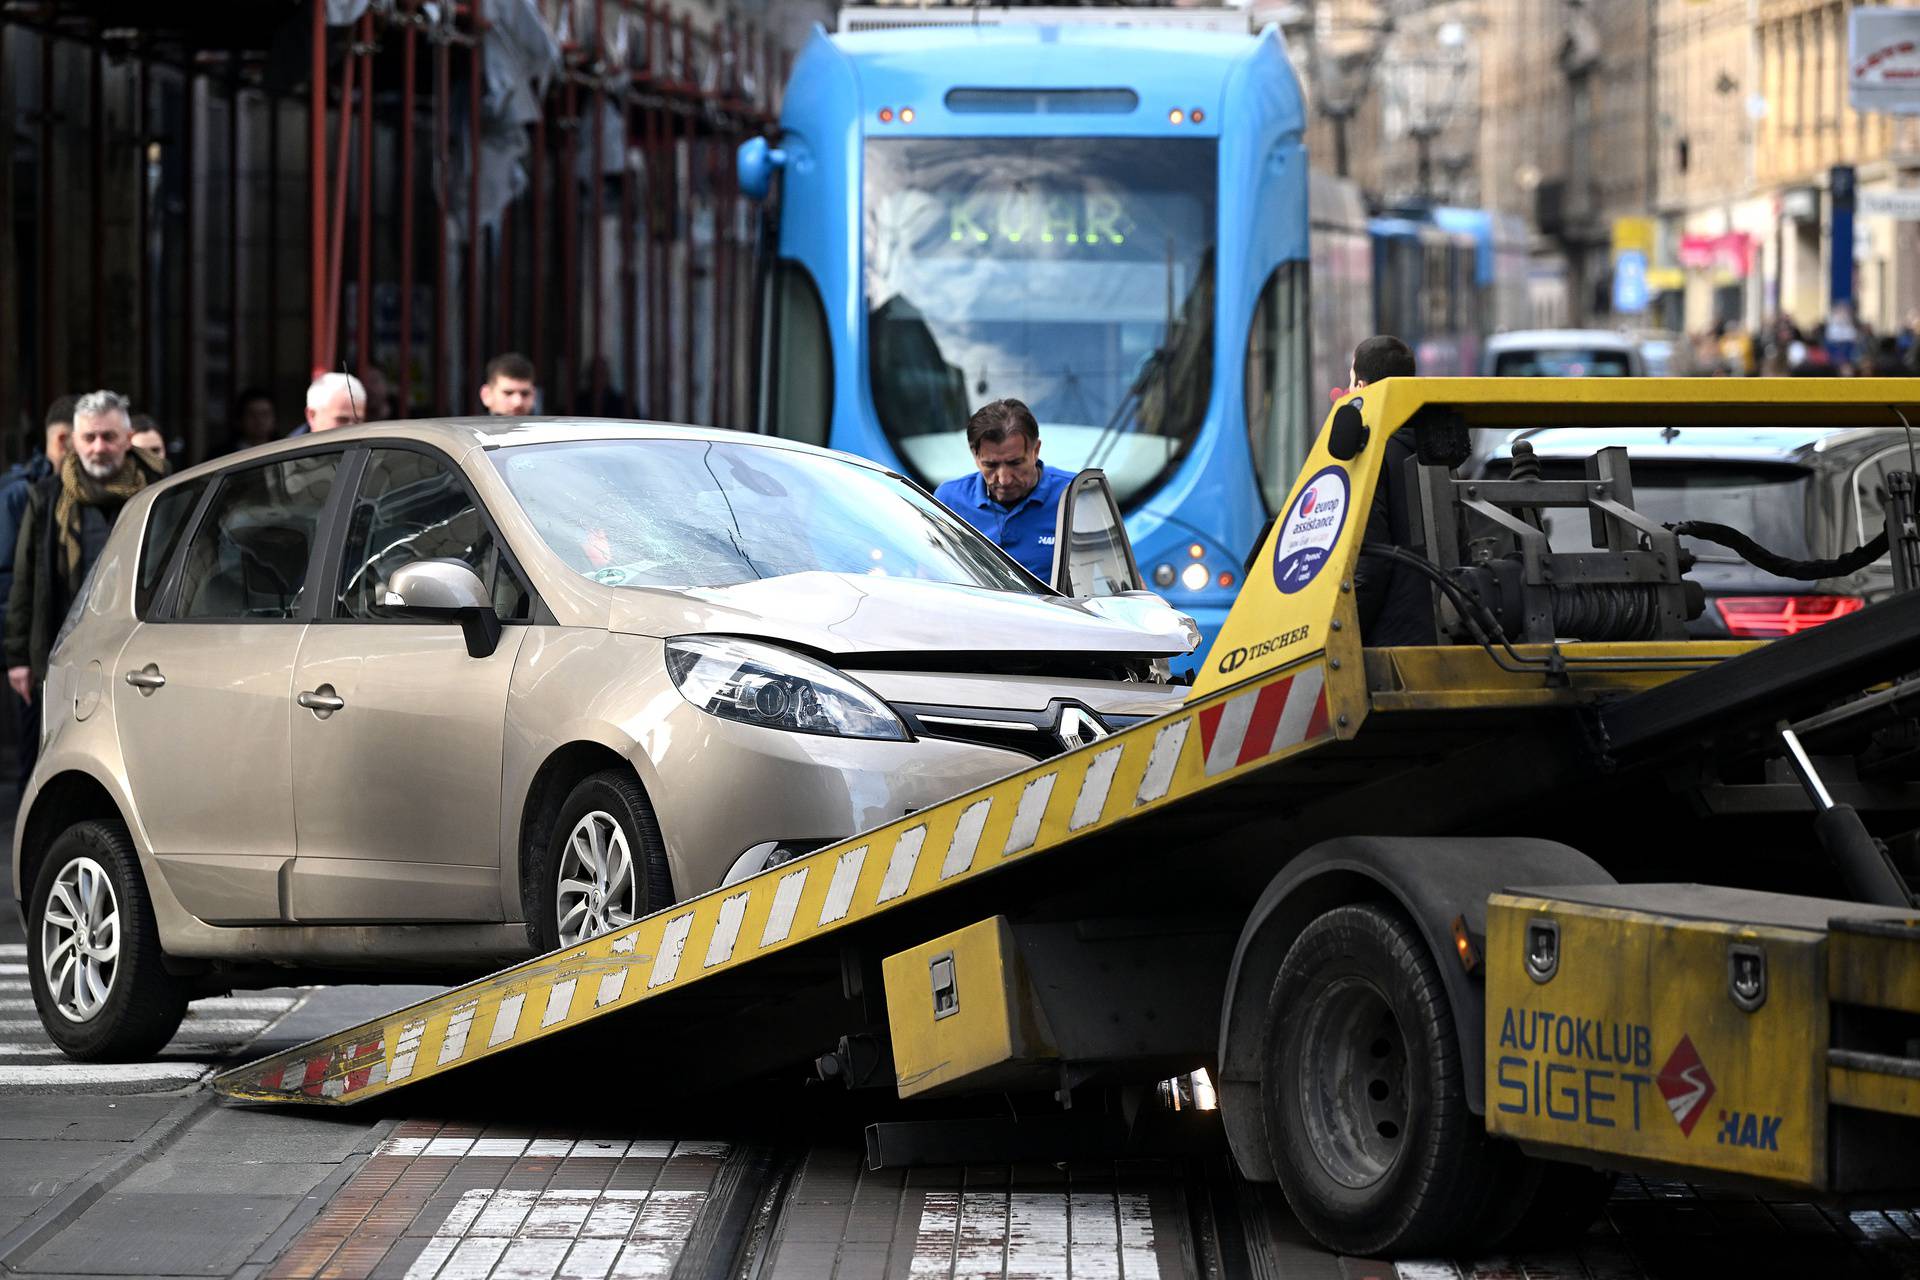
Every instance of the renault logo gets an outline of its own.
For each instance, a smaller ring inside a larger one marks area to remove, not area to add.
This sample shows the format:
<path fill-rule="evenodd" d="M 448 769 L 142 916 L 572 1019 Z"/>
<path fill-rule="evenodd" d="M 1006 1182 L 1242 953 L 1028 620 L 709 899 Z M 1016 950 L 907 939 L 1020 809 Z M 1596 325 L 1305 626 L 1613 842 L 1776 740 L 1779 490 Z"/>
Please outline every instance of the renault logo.
<path fill-rule="evenodd" d="M 1057 731 L 1059 739 L 1068 750 L 1081 747 L 1110 736 L 1110 731 L 1088 712 L 1076 706 L 1067 706 L 1062 710 Z"/>

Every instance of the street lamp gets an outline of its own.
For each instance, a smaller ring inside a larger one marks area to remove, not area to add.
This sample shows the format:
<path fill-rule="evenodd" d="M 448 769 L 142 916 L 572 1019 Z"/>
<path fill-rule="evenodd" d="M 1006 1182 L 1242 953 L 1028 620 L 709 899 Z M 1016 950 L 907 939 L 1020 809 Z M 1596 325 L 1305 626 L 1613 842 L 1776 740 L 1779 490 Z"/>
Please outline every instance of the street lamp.
<path fill-rule="evenodd" d="M 1348 5 L 1337 5 L 1329 0 L 1311 0 L 1288 6 L 1279 17 L 1292 45 L 1306 50 L 1305 73 L 1313 107 L 1328 120 L 1333 130 L 1335 171 L 1339 177 L 1348 178 L 1350 165 L 1348 127 L 1364 101 L 1387 34 L 1393 29 L 1392 17 L 1379 15 L 1378 9 L 1360 16 Z"/>

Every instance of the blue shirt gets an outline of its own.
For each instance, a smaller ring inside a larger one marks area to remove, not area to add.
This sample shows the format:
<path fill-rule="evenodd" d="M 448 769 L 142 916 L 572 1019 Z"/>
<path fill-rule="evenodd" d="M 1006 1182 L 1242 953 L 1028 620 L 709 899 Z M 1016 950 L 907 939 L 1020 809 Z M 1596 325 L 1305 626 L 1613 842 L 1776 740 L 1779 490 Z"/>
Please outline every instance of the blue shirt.
<path fill-rule="evenodd" d="M 1061 495 L 1075 473 L 1041 464 L 1041 475 L 1033 491 L 1009 509 L 990 498 L 979 471 L 941 484 L 935 491 L 936 498 L 1010 554 L 1043 582 L 1050 582 L 1054 559 L 1057 510 Z"/>

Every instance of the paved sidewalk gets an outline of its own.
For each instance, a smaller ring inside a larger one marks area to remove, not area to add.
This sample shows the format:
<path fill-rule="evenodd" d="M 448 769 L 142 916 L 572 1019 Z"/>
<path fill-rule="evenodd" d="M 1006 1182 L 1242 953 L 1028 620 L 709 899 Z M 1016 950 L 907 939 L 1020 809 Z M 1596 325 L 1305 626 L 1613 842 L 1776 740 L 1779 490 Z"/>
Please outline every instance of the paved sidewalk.
<path fill-rule="evenodd" d="M 116 1276 L 258 1275 L 375 1148 L 385 1126 L 377 1113 L 310 1113 L 224 1107 L 200 1084 L 197 1077 L 168 1094 L 140 1096 L 97 1091 L 0 1095 L 0 1274 Z M 214 1069 L 289 1047 L 424 995 L 425 988 L 316 988 L 263 1035 L 204 1065 Z"/>

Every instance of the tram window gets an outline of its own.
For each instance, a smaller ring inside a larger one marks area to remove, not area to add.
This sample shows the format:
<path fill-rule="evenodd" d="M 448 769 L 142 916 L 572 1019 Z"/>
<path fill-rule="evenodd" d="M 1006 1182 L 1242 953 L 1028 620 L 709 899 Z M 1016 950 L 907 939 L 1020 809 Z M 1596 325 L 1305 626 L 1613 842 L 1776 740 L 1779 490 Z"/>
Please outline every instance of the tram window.
<path fill-rule="evenodd" d="M 1307 263 L 1296 260 L 1282 263 L 1267 279 L 1255 308 L 1247 339 L 1244 399 L 1250 448 L 1263 497 L 1269 512 L 1281 507 L 1306 451 L 1311 401 L 1308 340 L 1310 307 Z"/>
<path fill-rule="evenodd" d="M 772 434 L 813 444 L 827 444 L 832 413 L 833 377 L 831 342 L 819 292 L 806 268 L 791 259 L 779 262 L 773 286 L 778 338 L 768 415 Z"/>

